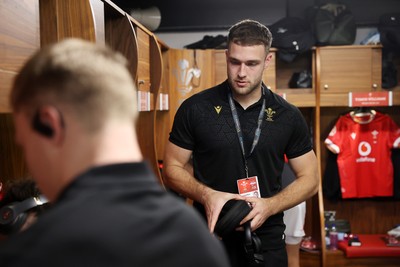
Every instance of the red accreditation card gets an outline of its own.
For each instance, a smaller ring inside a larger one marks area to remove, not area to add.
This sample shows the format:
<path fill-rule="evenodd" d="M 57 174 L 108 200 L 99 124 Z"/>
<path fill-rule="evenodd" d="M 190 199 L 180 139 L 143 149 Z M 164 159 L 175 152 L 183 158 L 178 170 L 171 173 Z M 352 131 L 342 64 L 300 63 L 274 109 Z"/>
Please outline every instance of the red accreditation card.
<path fill-rule="evenodd" d="M 250 197 L 260 197 L 260 194 L 258 180 L 257 176 L 251 176 L 253 177 L 244 178 L 237 180 L 238 191 L 241 196 Z"/>

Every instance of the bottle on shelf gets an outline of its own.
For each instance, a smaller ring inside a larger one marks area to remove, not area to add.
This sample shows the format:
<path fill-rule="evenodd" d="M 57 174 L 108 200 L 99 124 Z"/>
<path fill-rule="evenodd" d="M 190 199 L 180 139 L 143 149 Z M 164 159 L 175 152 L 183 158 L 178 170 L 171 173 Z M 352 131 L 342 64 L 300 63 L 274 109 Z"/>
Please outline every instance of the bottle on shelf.
<path fill-rule="evenodd" d="M 336 225 L 335 227 L 334 223 L 329 231 L 330 247 L 331 250 L 336 250 L 338 247 L 338 234 L 336 229 Z"/>
<path fill-rule="evenodd" d="M 326 222 L 325 225 L 325 242 L 326 248 L 328 248 L 329 250 L 330 246 L 330 239 L 329 232 L 329 228 Z"/>

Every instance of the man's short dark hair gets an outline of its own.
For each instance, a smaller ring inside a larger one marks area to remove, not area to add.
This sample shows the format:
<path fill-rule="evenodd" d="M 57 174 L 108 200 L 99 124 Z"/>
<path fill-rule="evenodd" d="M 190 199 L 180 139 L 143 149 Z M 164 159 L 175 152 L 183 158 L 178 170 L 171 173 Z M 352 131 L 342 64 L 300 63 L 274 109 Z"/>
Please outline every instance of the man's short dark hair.
<path fill-rule="evenodd" d="M 228 40 L 228 46 L 233 43 L 243 46 L 264 45 L 268 54 L 272 41 L 272 35 L 268 28 L 264 25 L 259 22 L 254 20 L 247 19 L 239 22 L 235 24 L 229 29 Z"/>

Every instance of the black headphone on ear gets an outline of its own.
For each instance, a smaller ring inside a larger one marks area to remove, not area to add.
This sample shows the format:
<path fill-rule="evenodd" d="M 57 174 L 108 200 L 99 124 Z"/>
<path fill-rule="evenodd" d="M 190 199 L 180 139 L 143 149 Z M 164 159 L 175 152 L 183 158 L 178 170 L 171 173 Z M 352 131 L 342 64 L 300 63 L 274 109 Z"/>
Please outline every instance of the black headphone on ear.
<path fill-rule="evenodd" d="M 39 116 L 39 111 L 37 111 L 34 116 L 32 122 L 32 128 L 39 133 L 46 137 L 52 137 L 54 133 L 54 129 L 42 122 Z"/>
<path fill-rule="evenodd" d="M 214 232 L 219 236 L 223 238 L 228 234 L 235 230 L 239 225 L 242 220 L 249 214 L 252 209 L 249 203 L 243 200 L 239 200 L 231 199 L 225 203 L 222 209 L 217 222 L 215 228 Z M 250 221 L 248 221 L 243 225 L 244 229 L 244 233 L 245 237 L 244 242 L 244 249 L 247 257 L 248 267 L 259 266 L 264 266 L 264 260 L 262 252 L 262 243 L 259 237 L 255 233 L 251 231 Z"/>
<path fill-rule="evenodd" d="M 19 231 L 23 225 L 26 221 L 28 214 L 25 212 L 35 207 L 40 206 L 48 202 L 47 197 L 41 195 L 37 197 L 32 197 L 27 199 L 20 202 L 14 202 L 10 204 L 0 208 L 0 233 L 8 235 Z"/>

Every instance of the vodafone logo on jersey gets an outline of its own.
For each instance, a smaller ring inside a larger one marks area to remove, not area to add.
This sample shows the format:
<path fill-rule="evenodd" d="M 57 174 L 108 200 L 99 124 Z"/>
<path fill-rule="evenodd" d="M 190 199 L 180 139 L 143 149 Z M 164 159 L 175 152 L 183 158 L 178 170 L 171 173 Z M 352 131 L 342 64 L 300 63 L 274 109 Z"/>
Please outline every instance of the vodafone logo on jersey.
<path fill-rule="evenodd" d="M 362 162 L 375 162 L 376 160 L 375 158 L 371 158 L 367 156 L 371 154 L 372 149 L 371 145 L 367 142 L 365 141 L 363 141 L 359 143 L 358 148 L 358 153 L 361 157 L 356 159 L 356 161 L 357 163 Z"/>
<path fill-rule="evenodd" d="M 358 144 L 358 149 L 359 155 L 364 156 L 368 156 L 371 152 L 371 147 L 369 143 L 367 142 L 360 142 L 359 146 Z"/>

